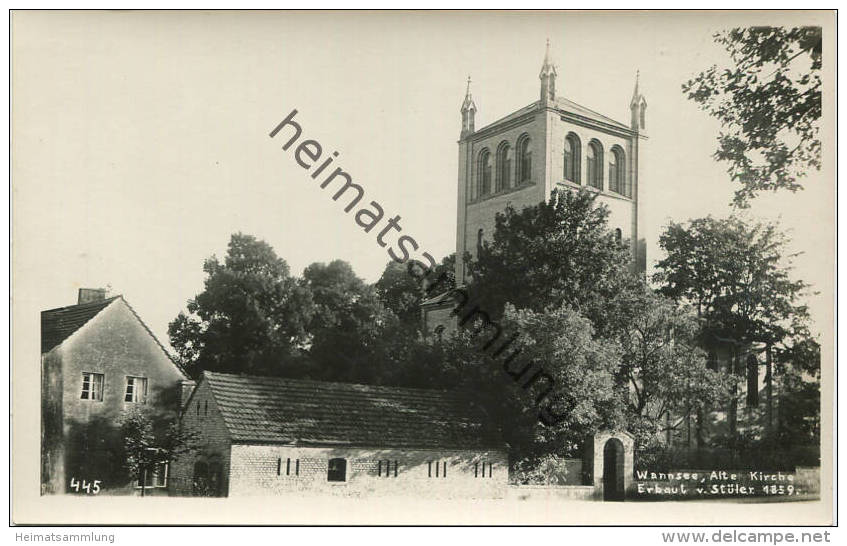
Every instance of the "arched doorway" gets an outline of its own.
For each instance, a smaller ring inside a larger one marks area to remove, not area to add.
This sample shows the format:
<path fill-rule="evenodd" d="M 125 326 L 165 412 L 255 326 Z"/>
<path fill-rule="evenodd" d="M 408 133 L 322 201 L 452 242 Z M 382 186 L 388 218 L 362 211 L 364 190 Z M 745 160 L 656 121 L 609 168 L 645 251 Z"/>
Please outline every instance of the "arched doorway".
<path fill-rule="evenodd" d="M 624 447 L 622 442 L 616 438 L 611 438 L 605 444 L 603 450 L 603 497 L 604 501 L 623 501 L 625 494 L 624 478 L 625 474 L 624 465 Z"/>

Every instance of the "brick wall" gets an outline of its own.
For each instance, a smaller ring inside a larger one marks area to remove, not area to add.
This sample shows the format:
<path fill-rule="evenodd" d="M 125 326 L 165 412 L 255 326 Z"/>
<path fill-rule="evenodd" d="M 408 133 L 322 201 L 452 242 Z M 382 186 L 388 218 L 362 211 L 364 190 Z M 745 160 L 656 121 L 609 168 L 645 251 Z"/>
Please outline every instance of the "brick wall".
<path fill-rule="evenodd" d="M 220 477 L 219 494 L 226 495 L 229 487 L 230 453 L 230 436 L 208 383 L 201 380 L 183 409 L 180 422 L 184 431 L 193 437 L 190 451 L 181 455 L 171 463 L 169 483 L 169 489 L 173 495 L 190 495 L 194 493 L 194 475 L 195 465 L 199 462 L 209 465 L 214 463 L 219 465 L 222 473 Z"/>
<path fill-rule="evenodd" d="M 256 495 L 273 495 L 297 492 L 316 492 L 341 496 L 408 495 L 415 496 L 497 498 L 504 496 L 508 479 L 508 466 L 506 454 L 501 451 L 444 451 L 416 449 L 310 448 L 237 444 L 232 446 L 231 471 L 229 478 L 229 494 L 233 496 Z M 347 460 L 346 480 L 342 482 L 328 482 L 328 463 L 332 458 L 342 458 Z M 443 470 L 446 463 L 446 478 Z M 395 478 L 395 460 L 397 469 Z"/>

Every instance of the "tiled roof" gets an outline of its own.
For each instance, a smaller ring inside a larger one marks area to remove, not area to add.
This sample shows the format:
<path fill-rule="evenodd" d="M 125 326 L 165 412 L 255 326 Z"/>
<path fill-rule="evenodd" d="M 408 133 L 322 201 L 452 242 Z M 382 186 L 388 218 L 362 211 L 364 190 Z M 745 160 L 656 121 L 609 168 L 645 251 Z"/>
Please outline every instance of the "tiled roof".
<path fill-rule="evenodd" d="M 61 343 L 104 309 L 121 296 L 116 296 L 105 300 L 42 311 L 41 316 L 41 352 L 46 353 Z"/>
<path fill-rule="evenodd" d="M 630 127 L 624 124 L 563 97 L 557 97 L 555 103 L 555 107 L 561 111 L 574 114 L 589 119 L 614 126 L 621 129 L 630 130 Z M 475 133 L 479 133 L 489 128 L 517 118 L 523 115 L 538 109 L 540 106 L 540 101 L 536 101 L 526 106 L 521 108 L 510 114 L 476 130 Z"/>
<path fill-rule="evenodd" d="M 470 405 L 466 397 L 457 392 L 374 386 L 204 372 L 203 377 L 209 384 L 233 441 L 241 443 L 277 443 L 299 445 L 460 449 L 503 448 L 504 444 L 493 428 L 485 426 L 482 414 Z"/>
<path fill-rule="evenodd" d="M 556 106 L 561 110 L 579 115 L 587 118 L 606 123 L 625 129 L 630 129 L 630 127 L 613 119 L 603 115 L 563 97 L 558 97 L 556 101 Z"/>

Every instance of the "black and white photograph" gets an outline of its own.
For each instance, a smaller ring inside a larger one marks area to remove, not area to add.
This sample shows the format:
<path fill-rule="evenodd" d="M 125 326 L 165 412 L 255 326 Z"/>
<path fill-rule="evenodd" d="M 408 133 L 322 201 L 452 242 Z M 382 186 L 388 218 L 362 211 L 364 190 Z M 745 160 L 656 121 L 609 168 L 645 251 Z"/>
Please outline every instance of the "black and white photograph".
<path fill-rule="evenodd" d="M 835 524 L 836 11 L 184 11 L 10 11 L 11 415 L 11 523 L 22 525 L 827 525 Z"/>

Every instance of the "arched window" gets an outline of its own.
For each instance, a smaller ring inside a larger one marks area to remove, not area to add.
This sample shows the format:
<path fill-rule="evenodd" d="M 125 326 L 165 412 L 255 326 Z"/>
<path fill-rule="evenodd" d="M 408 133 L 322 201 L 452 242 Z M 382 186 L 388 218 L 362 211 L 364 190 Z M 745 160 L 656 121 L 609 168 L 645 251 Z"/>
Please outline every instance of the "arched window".
<path fill-rule="evenodd" d="M 477 258 L 478 258 L 481 252 L 483 243 L 483 236 L 484 234 L 483 229 L 479 228 L 477 235 Z"/>
<path fill-rule="evenodd" d="M 483 197 L 491 193 L 491 180 L 492 176 L 491 155 L 488 149 L 483 149 L 479 156 L 478 169 L 478 196 Z"/>
<path fill-rule="evenodd" d="M 618 243 L 621 243 L 622 241 L 622 231 L 620 228 L 616 228 L 614 234 L 615 232 L 615 238 Z"/>
<path fill-rule="evenodd" d="M 577 135 L 573 133 L 569 133 L 565 139 L 564 148 L 564 178 L 569 181 L 580 184 L 580 170 L 581 144 Z"/>
<path fill-rule="evenodd" d="M 496 161 L 496 187 L 495 191 L 499 192 L 500 191 L 509 188 L 511 184 L 511 148 L 508 142 L 503 141 L 499 146 L 497 150 Z"/>
<path fill-rule="evenodd" d="M 625 158 L 623 150 L 618 146 L 614 146 L 611 151 L 609 163 L 609 190 L 622 195 L 628 196 L 625 173 L 626 171 L 624 158 Z"/>
<path fill-rule="evenodd" d="M 520 184 L 530 182 L 532 178 L 532 161 L 530 145 L 531 143 L 529 136 L 525 134 L 519 138 L 517 146 L 518 162 L 517 183 Z"/>
<path fill-rule="evenodd" d="M 340 458 L 329 459 L 328 468 L 327 480 L 333 482 L 342 482 L 346 481 L 346 469 L 347 463 L 346 459 Z"/>
<path fill-rule="evenodd" d="M 587 177 L 589 185 L 597 189 L 603 190 L 603 151 L 602 146 L 597 140 L 593 140 L 588 144 L 587 157 Z"/>

